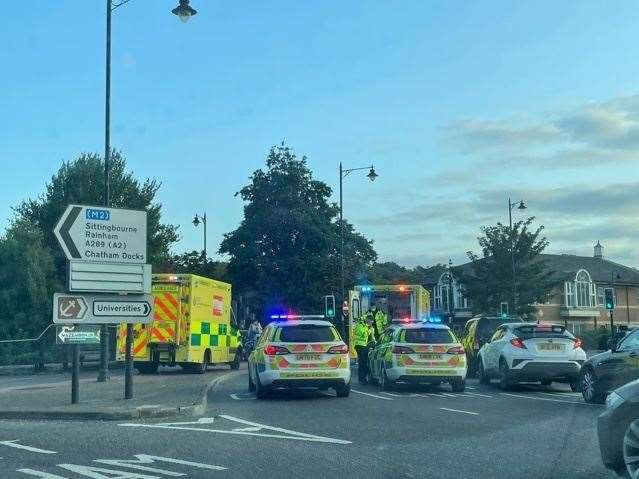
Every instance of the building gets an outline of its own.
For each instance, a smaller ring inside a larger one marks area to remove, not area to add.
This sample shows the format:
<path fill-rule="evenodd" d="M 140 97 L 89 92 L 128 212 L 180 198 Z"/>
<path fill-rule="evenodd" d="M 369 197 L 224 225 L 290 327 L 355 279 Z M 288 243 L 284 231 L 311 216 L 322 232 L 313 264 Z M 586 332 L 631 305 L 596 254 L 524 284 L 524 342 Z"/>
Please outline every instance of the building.
<path fill-rule="evenodd" d="M 632 325 L 639 326 L 639 270 L 612 261 L 604 258 L 602 245 L 597 241 L 593 256 L 582 256 L 563 254 L 541 254 L 541 258 L 546 261 L 550 269 L 555 273 L 559 286 L 548 293 L 547 300 L 535 306 L 537 310 L 536 317 L 544 321 L 566 324 L 568 328 L 576 333 L 602 325 L 609 325 L 609 313 L 604 306 L 605 288 L 612 288 L 615 299 L 615 307 L 613 314 L 615 324 Z M 453 324 L 467 320 L 472 314 L 472 306 L 463 295 L 463 287 L 449 274 L 450 268 L 442 268 L 438 275 L 431 277 L 428 286 L 433 297 L 432 309 L 434 313 L 451 318 Z M 466 263 L 460 268 L 472 268 L 471 263 Z M 453 310 L 449 311 L 449 301 Z"/>

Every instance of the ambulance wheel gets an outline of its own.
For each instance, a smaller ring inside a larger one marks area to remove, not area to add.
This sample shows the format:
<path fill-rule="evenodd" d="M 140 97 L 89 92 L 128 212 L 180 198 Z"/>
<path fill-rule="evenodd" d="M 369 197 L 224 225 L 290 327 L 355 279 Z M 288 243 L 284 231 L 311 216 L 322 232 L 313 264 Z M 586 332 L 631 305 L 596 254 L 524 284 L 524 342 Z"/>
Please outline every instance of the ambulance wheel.
<path fill-rule="evenodd" d="M 250 371 L 248 374 L 248 388 L 249 392 L 255 392 L 256 387 L 252 379 Z"/>
<path fill-rule="evenodd" d="M 346 385 L 337 386 L 335 389 L 337 397 L 348 397 L 350 393 L 351 388 L 350 384 L 344 384 Z"/>
<path fill-rule="evenodd" d="M 154 374 L 158 372 L 159 362 L 134 362 L 134 366 L 140 374 Z"/>
<path fill-rule="evenodd" d="M 380 376 L 380 382 L 379 380 L 380 387 L 382 391 L 389 391 L 393 390 L 395 386 L 395 382 L 390 380 L 387 376 L 385 369 L 386 368 L 382 368 Z"/>
<path fill-rule="evenodd" d="M 255 389 L 256 397 L 259 399 L 263 399 L 266 397 L 268 393 L 268 389 L 261 385 L 260 381 L 259 376 L 256 371 L 255 376 L 256 380 L 254 384 L 255 385 Z"/>
<path fill-rule="evenodd" d="M 207 350 L 205 353 L 204 358 L 202 363 L 196 364 L 194 366 L 194 372 L 198 374 L 205 374 L 207 370 L 210 363 L 210 351 Z"/>
<path fill-rule="evenodd" d="M 230 367 L 233 371 L 239 369 L 242 355 L 242 351 L 241 348 L 237 350 L 234 357 L 234 360 L 230 363 Z"/>
<path fill-rule="evenodd" d="M 458 378 L 451 381 L 451 385 L 452 391 L 453 392 L 463 393 L 465 390 L 465 380 L 460 378 Z"/>

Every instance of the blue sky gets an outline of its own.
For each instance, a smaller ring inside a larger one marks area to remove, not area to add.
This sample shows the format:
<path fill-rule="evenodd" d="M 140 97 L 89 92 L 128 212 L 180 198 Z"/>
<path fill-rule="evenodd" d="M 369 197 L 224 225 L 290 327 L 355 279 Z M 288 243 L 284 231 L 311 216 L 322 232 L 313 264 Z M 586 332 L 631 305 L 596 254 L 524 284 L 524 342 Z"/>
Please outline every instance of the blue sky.
<path fill-rule="evenodd" d="M 112 144 L 127 156 L 129 167 L 140 177 L 155 177 L 163 183 L 158 199 L 164 204 L 165 220 L 182 226 L 178 251 L 201 248 L 201 233 L 189 223 L 195 212 L 208 211 L 210 245 L 218 245 L 222 234 L 235 228 L 241 219 L 242 203 L 232 195 L 246 183 L 251 171 L 262 166 L 269 147 L 284 140 L 300 155 L 306 154 L 316 177 L 336 187 L 338 162 L 352 168 L 374 163 L 380 177 L 373 185 L 363 176 L 350 175 L 345 184 L 345 216 L 374 243 L 381 259 L 409 265 L 465 260 L 465 251 L 475 249 L 479 226 L 507 220 L 507 198 L 524 199 L 551 241 L 549 251 L 591 255 L 593 244 L 600 239 L 609 257 L 638 267 L 639 107 L 639 56 L 635 54 L 639 8 L 637 2 L 563 1 L 511 2 L 463 1 L 231 1 L 191 0 L 199 14 L 185 25 L 169 13 L 178 0 L 134 0 L 113 12 L 113 61 Z M 104 42 L 104 1 L 36 0 L 14 3 L 0 30 L 0 59 L 4 67 L 0 80 L 0 158 L 4 167 L 0 197 L 0 225 L 8 223 L 11 206 L 39 193 L 60 164 L 84 151 L 103 152 Z"/>

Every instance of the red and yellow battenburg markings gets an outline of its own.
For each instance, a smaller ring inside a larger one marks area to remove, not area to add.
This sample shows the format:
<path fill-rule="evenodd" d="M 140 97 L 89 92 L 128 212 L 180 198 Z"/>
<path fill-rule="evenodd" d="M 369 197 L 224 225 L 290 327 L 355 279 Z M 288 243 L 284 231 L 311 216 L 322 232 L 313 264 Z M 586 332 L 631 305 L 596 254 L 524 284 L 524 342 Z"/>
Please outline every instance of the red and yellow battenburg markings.
<path fill-rule="evenodd" d="M 154 320 L 150 327 L 150 341 L 154 343 L 172 342 L 175 337 L 175 325 L 178 315 L 178 301 L 175 295 L 171 292 L 156 292 L 154 296 Z"/>

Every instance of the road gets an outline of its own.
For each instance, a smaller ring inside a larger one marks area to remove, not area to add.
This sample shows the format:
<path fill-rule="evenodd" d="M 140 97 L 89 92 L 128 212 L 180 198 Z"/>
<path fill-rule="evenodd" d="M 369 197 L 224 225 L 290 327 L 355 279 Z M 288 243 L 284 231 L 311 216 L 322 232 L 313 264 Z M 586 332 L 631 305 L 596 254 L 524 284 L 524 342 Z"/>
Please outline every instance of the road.
<path fill-rule="evenodd" d="M 86 422 L 0 421 L 0 477 L 91 478 L 235 477 L 464 478 L 468 477 L 513 478 L 616 478 L 601 465 L 596 437 L 595 420 L 603 407 L 585 404 L 579 396 L 560 384 L 553 387 L 523 386 L 506 394 L 499 391 L 496 386 L 482 386 L 471 380 L 465 394 L 450 394 L 448 387 L 409 389 L 383 394 L 376 387 L 354 385 L 350 398 L 338 399 L 330 392 L 306 391 L 279 393 L 265 400 L 258 400 L 246 392 L 246 375 L 240 375 L 224 383 L 210 394 L 208 412 L 204 418 L 104 423 Z"/>

